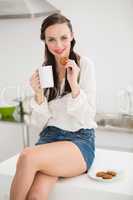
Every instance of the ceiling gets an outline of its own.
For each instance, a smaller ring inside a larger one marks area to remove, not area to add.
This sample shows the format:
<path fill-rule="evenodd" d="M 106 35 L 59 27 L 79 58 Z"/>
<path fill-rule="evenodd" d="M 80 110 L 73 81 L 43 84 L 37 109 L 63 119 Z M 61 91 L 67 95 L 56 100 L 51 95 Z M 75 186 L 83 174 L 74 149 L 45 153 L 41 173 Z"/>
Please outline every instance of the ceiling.
<path fill-rule="evenodd" d="M 37 17 L 46 16 L 55 12 L 59 12 L 60 11 L 48 2 L 49 1 L 43 0 L 0 0 L 0 19 L 4 19 L 21 18 L 28 18 Z"/>

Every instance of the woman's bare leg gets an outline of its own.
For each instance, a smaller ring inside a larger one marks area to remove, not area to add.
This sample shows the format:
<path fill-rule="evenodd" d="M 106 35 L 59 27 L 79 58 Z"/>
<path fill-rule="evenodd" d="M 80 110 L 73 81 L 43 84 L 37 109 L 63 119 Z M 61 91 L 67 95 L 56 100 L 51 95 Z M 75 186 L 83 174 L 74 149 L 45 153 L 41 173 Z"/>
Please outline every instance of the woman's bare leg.
<path fill-rule="evenodd" d="M 13 181 L 11 185 L 10 194 L 10 200 L 25 200 L 27 194 L 34 180 L 35 175 L 37 171 L 35 167 L 35 165 L 31 165 L 28 161 L 28 157 L 25 156 L 25 155 L 28 150 L 28 148 L 24 149 L 19 158 L 17 164 L 15 176 L 14 175 Z"/>
<path fill-rule="evenodd" d="M 59 142 L 54 142 L 42 145 L 39 145 L 32 148 L 28 148 L 24 150 L 19 159 L 16 174 L 12 185 L 11 190 L 10 200 L 25 200 L 28 193 L 33 183 L 35 175 L 39 171 L 43 173 L 51 176 L 62 177 L 70 177 L 79 175 L 85 172 L 87 168 L 86 163 L 79 149 L 75 144 L 70 141 L 63 141 Z"/>
<path fill-rule="evenodd" d="M 40 172 L 38 172 L 35 177 L 34 181 L 27 196 L 26 200 L 34 200 L 32 199 L 41 200 L 48 200 L 48 197 L 50 192 L 57 181 L 58 179 L 58 177 L 55 177 L 44 174 Z"/>

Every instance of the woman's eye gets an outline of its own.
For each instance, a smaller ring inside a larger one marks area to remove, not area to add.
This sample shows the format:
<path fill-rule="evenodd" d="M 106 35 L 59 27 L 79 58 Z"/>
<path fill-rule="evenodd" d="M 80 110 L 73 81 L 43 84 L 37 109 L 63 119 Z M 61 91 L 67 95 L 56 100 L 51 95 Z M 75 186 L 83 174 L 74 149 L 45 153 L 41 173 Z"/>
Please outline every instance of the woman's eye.
<path fill-rule="evenodd" d="M 54 39 L 52 38 L 47 41 L 51 42 L 55 40 Z"/>
<path fill-rule="evenodd" d="M 60 39 L 65 40 L 67 39 L 67 37 L 63 37 Z"/>

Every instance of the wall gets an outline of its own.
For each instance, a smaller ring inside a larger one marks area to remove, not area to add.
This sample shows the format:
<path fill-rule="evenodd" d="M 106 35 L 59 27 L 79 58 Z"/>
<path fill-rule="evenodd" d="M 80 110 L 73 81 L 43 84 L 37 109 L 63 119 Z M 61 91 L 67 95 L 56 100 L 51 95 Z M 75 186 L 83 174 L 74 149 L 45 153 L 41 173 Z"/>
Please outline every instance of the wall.
<path fill-rule="evenodd" d="M 1 20 L 0 23 L 0 28 L 1 26 L 0 35 L 0 58 L 1 56 L 0 63 L 0 87 L 1 91 L 0 96 L 2 100 L 3 94 L 3 92 L 6 97 L 9 100 L 14 98 L 17 96 L 23 95 L 21 92 L 23 88 L 29 84 L 29 79 L 34 70 L 41 65 L 43 58 L 43 44 L 40 40 L 40 27 L 42 19 L 40 18 L 38 19 L 35 18 L 31 19 L 21 19 Z M 7 90 L 4 92 L 2 91 L 5 86 Z"/>

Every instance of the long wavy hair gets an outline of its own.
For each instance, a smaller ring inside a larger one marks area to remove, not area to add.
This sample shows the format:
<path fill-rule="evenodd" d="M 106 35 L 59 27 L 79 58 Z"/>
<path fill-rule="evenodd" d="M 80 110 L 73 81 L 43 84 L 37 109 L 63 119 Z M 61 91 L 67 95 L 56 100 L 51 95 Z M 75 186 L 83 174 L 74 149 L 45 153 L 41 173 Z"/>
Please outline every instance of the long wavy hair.
<path fill-rule="evenodd" d="M 44 58 L 43 67 L 45 67 L 45 65 L 52 65 L 53 67 L 53 71 L 54 87 L 52 88 L 45 88 L 44 90 L 44 94 L 46 97 L 48 101 L 48 102 L 54 99 L 58 96 L 60 88 L 59 79 L 56 68 L 56 63 L 54 55 L 50 52 L 46 44 L 46 42 L 45 45 L 45 49 Z M 51 15 L 44 19 L 41 26 L 41 30 L 40 39 L 45 42 L 45 37 L 45 30 L 50 26 L 55 24 L 59 24 L 66 23 L 72 33 L 72 26 L 70 20 L 68 19 L 64 16 L 58 13 L 55 13 Z M 69 58 L 74 60 L 79 67 L 79 63 L 80 57 L 77 53 L 75 53 L 73 49 L 75 44 L 76 43 L 74 37 L 73 40 L 72 39 L 71 44 Z M 65 95 L 66 94 L 71 92 L 71 89 L 65 73 L 65 80 L 64 91 L 61 95 L 61 97 Z"/>

